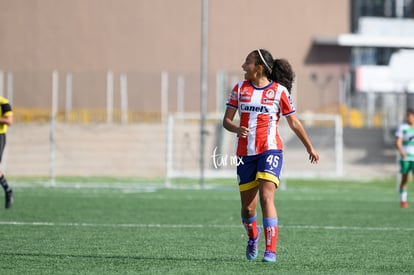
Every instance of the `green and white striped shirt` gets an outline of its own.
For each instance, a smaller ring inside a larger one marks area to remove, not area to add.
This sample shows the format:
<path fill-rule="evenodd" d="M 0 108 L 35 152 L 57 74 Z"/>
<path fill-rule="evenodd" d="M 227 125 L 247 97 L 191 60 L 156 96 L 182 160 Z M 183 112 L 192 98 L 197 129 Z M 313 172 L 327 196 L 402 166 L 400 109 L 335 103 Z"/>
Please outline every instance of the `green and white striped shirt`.
<path fill-rule="evenodd" d="M 395 134 L 396 137 L 402 138 L 402 141 L 403 149 L 406 153 L 406 157 L 402 160 L 410 161 L 414 161 L 414 127 L 411 127 L 409 124 L 405 123 L 399 126 Z"/>

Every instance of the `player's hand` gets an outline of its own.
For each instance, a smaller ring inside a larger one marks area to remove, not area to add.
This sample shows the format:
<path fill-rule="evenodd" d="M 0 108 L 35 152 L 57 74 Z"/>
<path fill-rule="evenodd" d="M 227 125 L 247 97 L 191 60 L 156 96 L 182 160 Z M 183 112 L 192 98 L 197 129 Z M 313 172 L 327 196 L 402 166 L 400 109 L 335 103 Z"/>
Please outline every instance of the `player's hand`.
<path fill-rule="evenodd" d="M 237 134 L 237 136 L 242 138 L 246 138 L 249 132 L 249 129 L 248 128 L 244 126 L 240 126 L 238 129 Z"/>
<path fill-rule="evenodd" d="M 320 158 L 318 152 L 313 149 L 309 151 L 308 150 L 309 155 L 309 159 L 312 164 L 316 164 L 318 163 Z"/>

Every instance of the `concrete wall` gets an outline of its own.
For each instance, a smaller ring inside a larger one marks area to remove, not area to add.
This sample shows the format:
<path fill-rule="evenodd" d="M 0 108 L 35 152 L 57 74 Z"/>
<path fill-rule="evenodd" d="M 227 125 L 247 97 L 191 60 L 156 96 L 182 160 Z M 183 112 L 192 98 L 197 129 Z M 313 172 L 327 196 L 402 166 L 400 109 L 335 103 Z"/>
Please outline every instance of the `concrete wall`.
<path fill-rule="evenodd" d="M 52 150 L 50 138 L 51 129 L 49 124 L 13 125 L 7 136 L 7 144 L 2 165 L 5 172 L 12 176 L 49 176 L 52 168 L 56 176 L 102 176 L 125 177 L 137 176 L 146 177 L 162 177 L 165 173 L 165 128 L 160 125 L 134 125 L 126 126 L 101 124 L 89 125 L 72 125 L 58 124 L 54 131 L 54 144 Z M 51 160 L 50 151 L 54 152 L 54 161 Z"/>
<path fill-rule="evenodd" d="M 166 127 L 160 124 L 126 125 L 125 126 L 100 124 L 90 125 L 77 125 L 57 124 L 54 134 L 54 145 L 55 157 L 53 167 L 56 176 L 93 176 L 102 177 L 107 176 L 119 178 L 127 177 L 150 178 L 163 178 L 166 174 Z M 343 177 L 348 178 L 393 178 L 398 172 L 395 155 L 396 151 L 393 145 L 385 144 L 382 138 L 382 129 L 353 129 L 345 128 L 343 136 L 344 140 Z M 28 125 L 19 124 L 10 128 L 7 138 L 7 144 L 0 170 L 9 176 L 49 176 L 51 165 L 50 124 Z M 282 123 L 281 133 L 286 147 L 283 165 L 283 175 L 303 177 L 306 173 L 320 175 L 334 175 L 336 154 L 334 147 L 333 127 L 315 128 L 307 126 L 308 133 L 321 157 L 319 165 L 313 165 L 308 162 L 306 150 L 291 130 L 287 128 L 286 123 Z M 190 172 L 198 176 L 199 168 L 199 126 L 196 122 L 183 124 L 176 121 L 173 136 L 175 145 L 172 152 L 174 170 L 180 173 Z M 207 124 L 206 147 L 204 156 L 206 168 L 218 172 L 225 172 L 235 177 L 236 164 L 227 157 L 227 163 L 223 163 L 225 157 L 234 156 L 235 136 L 227 132 L 217 122 Z"/>

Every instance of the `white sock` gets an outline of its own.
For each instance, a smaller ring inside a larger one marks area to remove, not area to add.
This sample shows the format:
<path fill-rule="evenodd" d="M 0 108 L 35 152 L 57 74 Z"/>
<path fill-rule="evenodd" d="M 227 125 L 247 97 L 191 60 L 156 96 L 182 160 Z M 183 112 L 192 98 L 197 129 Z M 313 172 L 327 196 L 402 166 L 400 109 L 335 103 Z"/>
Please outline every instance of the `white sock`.
<path fill-rule="evenodd" d="M 406 202 L 407 200 L 407 190 L 405 189 L 401 189 L 400 194 L 400 201 L 402 202 Z"/>

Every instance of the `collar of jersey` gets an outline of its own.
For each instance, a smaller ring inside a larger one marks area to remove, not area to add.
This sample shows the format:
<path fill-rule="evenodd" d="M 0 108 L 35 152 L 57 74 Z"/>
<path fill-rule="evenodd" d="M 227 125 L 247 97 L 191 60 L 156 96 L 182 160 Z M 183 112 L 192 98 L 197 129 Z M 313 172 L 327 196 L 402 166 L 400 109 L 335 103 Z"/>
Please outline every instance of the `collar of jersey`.
<path fill-rule="evenodd" d="M 250 85 L 256 90 L 262 90 L 266 89 L 273 84 L 273 81 L 270 81 L 269 84 L 263 87 L 257 87 L 250 81 L 249 80 Z"/>

